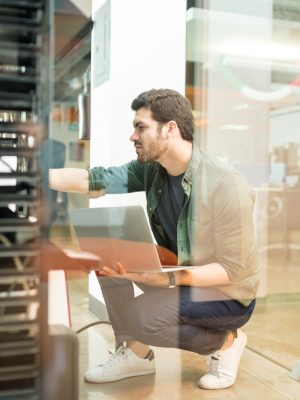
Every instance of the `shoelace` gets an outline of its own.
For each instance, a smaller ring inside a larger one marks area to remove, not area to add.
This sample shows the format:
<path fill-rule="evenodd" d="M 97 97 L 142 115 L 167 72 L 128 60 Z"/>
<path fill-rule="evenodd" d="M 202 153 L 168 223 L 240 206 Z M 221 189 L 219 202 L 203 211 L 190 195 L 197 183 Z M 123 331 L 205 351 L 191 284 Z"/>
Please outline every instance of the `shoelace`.
<path fill-rule="evenodd" d="M 106 369 L 108 369 L 119 363 L 122 360 L 127 358 L 128 356 L 127 352 L 125 347 L 121 346 L 120 346 L 117 351 L 113 354 L 111 356 L 109 360 L 104 364 L 100 365 Z"/>
<path fill-rule="evenodd" d="M 220 363 L 220 357 L 221 357 L 219 353 L 214 353 L 208 357 L 207 362 L 209 366 L 209 373 L 213 375 L 217 376 L 219 375 Z"/>

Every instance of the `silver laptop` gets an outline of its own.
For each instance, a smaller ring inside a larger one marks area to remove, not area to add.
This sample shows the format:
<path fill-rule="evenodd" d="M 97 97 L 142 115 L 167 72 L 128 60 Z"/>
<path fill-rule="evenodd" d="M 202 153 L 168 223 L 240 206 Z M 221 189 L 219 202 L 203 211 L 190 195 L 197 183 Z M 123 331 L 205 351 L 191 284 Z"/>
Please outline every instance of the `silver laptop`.
<path fill-rule="evenodd" d="M 70 216 L 80 247 L 83 252 L 88 252 L 94 254 L 100 258 L 100 266 L 113 266 L 117 261 L 121 261 L 128 272 L 159 271 L 167 271 L 181 269 L 187 267 L 176 267 L 177 262 L 177 258 L 173 253 L 166 249 L 157 247 L 154 243 L 151 231 L 143 207 L 139 206 L 122 206 L 118 207 L 109 207 L 78 209 L 70 210 Z M 161 260 L 164 265 L 168 260 L 170 265 L 162 267 Z"/>

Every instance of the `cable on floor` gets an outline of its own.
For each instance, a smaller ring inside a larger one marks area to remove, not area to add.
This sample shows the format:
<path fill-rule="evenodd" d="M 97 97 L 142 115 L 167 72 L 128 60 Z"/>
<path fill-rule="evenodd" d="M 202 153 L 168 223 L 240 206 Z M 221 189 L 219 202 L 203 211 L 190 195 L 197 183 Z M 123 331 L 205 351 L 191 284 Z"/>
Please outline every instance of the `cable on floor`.
<path fill-rule="evenodd" d="M 77 334 L 78 334 L 87 329 L 96 325 L 104 324 L 111 325 L 111 322 L 109 321 L 98 321 L 94 322 L 84 326 L 75 332 Z"/>

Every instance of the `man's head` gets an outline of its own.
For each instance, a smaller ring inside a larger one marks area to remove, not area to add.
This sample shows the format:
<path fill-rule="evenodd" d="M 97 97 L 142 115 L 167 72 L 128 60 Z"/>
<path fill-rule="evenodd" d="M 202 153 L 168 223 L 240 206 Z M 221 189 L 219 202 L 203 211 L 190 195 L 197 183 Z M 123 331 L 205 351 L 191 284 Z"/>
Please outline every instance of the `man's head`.
<path fill-rule="evenodd" d="M 135 129 L 130 140 L 134 142 L 139 162 L 144 163 L 150 161 L 161 161 L 164 156 L 168 153 L 171 138 L 176 140 L 178 147 L 178 140 L 192 142 L 193 138 L 193 117 L 190 103 L 184 96 L 173 90 L 165 89 L 153 90 L 140 94 L 132 103 L 131 107 L 136 113 L 133 124 Z"/>
<path fill-rule="evenodd" d="M 182 139 L 192 142 L 193 140 L 194 124 L 191 104 L 190 104 L 189 100 L 176 91 L 169 89 L 154 89 L 142 93 L 132 101 L 131 107 L 133 111 L 137 111 L 143 107 L 151 111 L 153 119 L 159 123 L 164 124 L 170 121 L 175 121 L 179 129 Z"/>

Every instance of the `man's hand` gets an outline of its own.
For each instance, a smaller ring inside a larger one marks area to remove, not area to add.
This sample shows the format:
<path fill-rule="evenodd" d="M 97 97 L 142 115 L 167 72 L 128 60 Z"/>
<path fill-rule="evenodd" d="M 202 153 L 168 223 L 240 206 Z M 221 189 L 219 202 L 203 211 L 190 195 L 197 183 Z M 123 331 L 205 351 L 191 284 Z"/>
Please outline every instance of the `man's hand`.
<path fill-rule="evenodd" d="M 206 287 L 220 285 L 229 285 L 231 282 L 225 269 L 219 263 L 211 263 L 191 269 L 181 270 L 175 272 L 176 276 L 176 285 L 183 286 Z M 168 287 L 169 283 L 169 278 L 167 273 L 163 272 L 153 272 L 133 273 L 127 272 L 125 266 L 119 261 L 114 268 L 105 266 L 99 272 L 99 276 L 109 276 L 126 279 L 152 286 L 161 287 Z"/>
<path fill-rule="evenodd" d="M 135 273 L 127 272 L 124 266 L 121 262 L 117 262 L 114 268 L 106 266 L 101 268 L 101 271 L 99 271 L 99 276 L 106 276 L 127 279 L 136 282 L 145 284 L 150 286 L 161 287 L 168 287 L 169 281 L 168 274 L 161 272 L 155 273 L 157 272 L 147 272 Z"/>

